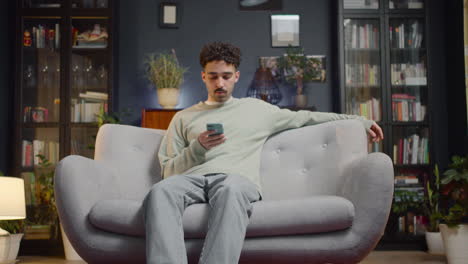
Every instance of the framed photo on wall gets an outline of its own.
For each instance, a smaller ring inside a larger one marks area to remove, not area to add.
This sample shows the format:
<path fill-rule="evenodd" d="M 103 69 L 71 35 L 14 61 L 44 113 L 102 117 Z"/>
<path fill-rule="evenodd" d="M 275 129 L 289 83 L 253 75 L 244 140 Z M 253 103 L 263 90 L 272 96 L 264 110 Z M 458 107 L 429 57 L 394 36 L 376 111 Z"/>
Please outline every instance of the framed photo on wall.
<path fill-rule="evenodd" d="M 160 3 L 159 12 L 159 26 L 162 28 L 178 28 L 180 23 L 180 6 L 178 3 L 170 2 L 162 2 Z"/>
<path fill-rule="evenodd" d="M 286 47 L 291 46 L 296 47 L 300 46 L 299 37 L 299 26 L 300 16 L 298 15 L 275 14 L 270 16 L 271 20 L 271 33 L 272 47 Z"/>

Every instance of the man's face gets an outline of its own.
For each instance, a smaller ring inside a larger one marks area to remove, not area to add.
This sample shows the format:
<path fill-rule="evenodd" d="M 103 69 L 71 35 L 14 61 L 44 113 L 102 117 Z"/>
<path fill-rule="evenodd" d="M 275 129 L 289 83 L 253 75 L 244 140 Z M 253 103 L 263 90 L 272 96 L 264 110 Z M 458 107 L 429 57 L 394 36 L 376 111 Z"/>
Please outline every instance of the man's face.
<path fill-rule="evenodd" d="M 220 61 L 212 61 L 206 64 L 204 69 L 201 73 L 203 82 L 204 82 L 207 88 L 208 94 L 208 101 L 215 102 L 224 102 L 228 100 L 231 96 L 234 89 L 234 85 L 239 80 L 240 72 L 235 69 L 234 65 L 226 63 L 226 62 L 222 60 Z"/>

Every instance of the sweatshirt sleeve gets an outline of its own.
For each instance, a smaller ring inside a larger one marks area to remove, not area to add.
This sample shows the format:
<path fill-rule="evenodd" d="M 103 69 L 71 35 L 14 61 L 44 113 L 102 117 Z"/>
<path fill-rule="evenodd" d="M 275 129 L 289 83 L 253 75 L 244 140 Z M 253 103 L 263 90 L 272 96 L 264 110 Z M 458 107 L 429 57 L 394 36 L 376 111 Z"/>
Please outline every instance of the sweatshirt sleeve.
<path fill-rule="evenodd" d="M 162 178 L 166 178 L 173 175 L 181 174 L 191 168 L 204 162 L 206 150 L 199 142 L 197 137 L 189 142 L 183 137 L 182 124 L 181 126 L 182 121 L 176 114 L 170 124 L 165 136 L 163 137 L 158 155 L 161 167 Z"/>
<path fill-rule="evenodd" d="M 281 109 L 273 105 L 274 117 L 273 134 L 287 129 L 298 128 L 303 126 L 319 124 L 322 123 L 332 121 L 348 119 L 357 119 L 363 124 L 364 128 L 365 128 L 367 132 L 374 123 L 374 121 L 365 118 L 361 116 L 323 112 L 316 112 L 304 110 L 297 111 L 292 111 L 288 109 Z"/>

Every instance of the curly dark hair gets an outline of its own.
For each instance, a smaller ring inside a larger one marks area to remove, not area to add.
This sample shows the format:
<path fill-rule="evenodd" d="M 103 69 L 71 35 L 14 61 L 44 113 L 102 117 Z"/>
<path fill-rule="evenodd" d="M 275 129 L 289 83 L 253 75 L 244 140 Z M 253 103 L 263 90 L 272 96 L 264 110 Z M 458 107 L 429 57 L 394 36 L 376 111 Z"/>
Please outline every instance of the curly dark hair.
<path fill-rule="evenodd" d="M 217 42 L 211 42 L 213 43 L 208 43 L 204 45 L 200 53 L 200 65 L 205 69 L 206 64 L 212 61 L 218 61 L 223 60 L 229 64 L 233 64 L 237 70 L 240 64 L 241 58 L 241 52 L 239 48 L 229 43 Z"/>

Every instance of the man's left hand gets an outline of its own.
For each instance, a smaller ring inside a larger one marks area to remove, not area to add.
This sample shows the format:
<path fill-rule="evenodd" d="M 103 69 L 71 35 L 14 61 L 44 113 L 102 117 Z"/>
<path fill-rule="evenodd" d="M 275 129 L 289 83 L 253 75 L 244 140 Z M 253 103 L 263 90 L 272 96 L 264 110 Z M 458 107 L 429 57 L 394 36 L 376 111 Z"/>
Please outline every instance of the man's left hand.
<path fill-rule="evenodd" d="M 367 132 L 368 132 L 369 137 L 369 141 L 375 142 L 379 142 L 379 141 L 384 139 L 384 137 L 383 132 L 381 128 L 378 124 L 374 122 L 374 123 Z"/>

